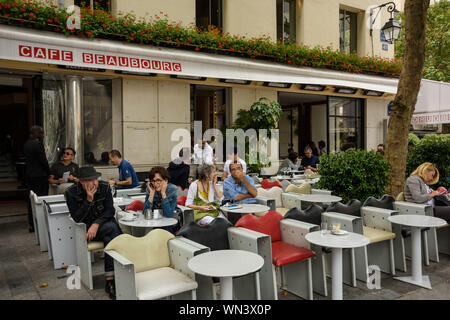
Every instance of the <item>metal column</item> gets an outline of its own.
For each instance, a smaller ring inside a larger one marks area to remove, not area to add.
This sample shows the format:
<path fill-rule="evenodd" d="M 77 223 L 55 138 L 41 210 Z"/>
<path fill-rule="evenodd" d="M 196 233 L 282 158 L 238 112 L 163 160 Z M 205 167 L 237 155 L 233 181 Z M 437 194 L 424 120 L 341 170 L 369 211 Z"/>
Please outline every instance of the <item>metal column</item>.
<path fill-rule="evenodd" d="M 74 148 L 76 153 L 74 160 L 80 167 L 83 163 L 83 157 L 84 153 L 83 146 L 83 123 L 82 100 L 82 77 L 80 76 L 71 75 L 66 77 L 67 95 L 66 131 L 66 146 Z"/>

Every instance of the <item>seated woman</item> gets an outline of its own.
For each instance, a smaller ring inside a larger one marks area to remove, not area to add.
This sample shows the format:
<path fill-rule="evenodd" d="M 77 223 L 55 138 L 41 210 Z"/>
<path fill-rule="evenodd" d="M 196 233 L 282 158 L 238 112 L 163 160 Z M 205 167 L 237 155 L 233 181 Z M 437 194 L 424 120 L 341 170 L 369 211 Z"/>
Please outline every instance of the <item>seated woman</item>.
<path fill-rule="evenodd" d="M 199 179 L 194 182 L 190 185 L 185 205 L 190 208 L 194 209 L 194 221 L 201 225 L 205 225 L 210 223 L 217 217 L 226 218 L 223 214 L 218 211 L 219 205 L 214 202 L 216 200 L 223 200 L 223 194 L 217 187 L 217 174 L 213 165 L 203 164 L 198 167 Z"/>
<path fill-rule="evenodd" d="M 426 162 L 418 167 L 406 180 L 404 188 L 404 197 L 405 201 L 413 202 L 423 204 L 428 204 L 433 206 L 435 216 L 443 219 L 449 222 L 450 220 L 450 206 L 446 205 L 445 201 L 436 201 L 435 197 L 441 195 L 445 195 L 446 191 L 435 191 L 427 185 L 432 185 L 437 183 L 439 179 L 439 171 L 432 163 Z"/>
<path fill-rule="evenodd" d="M 280 166 L 278 173 L 279 175 L 282 171 L 291 170 L 299 170 L 299 169 L 301 166 L 301 162 L 299 158 L 298 153 L 294 152 L 290 152 L 292 153 L 289 153 L 288 158 L 284 160 L 282 164 Z"/>
<path fill-rule="evenodd" d="M 150 170 L 149 175 L 149 182 L 147 182 L 147 186 L 143 212 L 147 209 L 162 209 L 164 217 L 171 217 L 174 215 L 174 211 L 177 205 L 177 199 L 178 187 L 168 182 L 170 176 L 167 170 L 163 167 L 155 167 Z"/>

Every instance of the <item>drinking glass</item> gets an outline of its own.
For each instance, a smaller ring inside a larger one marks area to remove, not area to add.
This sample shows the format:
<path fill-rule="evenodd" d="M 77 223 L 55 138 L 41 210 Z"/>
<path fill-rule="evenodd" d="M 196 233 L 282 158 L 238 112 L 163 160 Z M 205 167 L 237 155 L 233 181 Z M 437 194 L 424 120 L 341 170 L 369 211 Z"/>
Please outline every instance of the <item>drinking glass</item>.
<path fill-rule="evenodd" d="M 321 235 L 325 235 L 327 232 L 328 226 L 326 222 L 321 222 Z"/>

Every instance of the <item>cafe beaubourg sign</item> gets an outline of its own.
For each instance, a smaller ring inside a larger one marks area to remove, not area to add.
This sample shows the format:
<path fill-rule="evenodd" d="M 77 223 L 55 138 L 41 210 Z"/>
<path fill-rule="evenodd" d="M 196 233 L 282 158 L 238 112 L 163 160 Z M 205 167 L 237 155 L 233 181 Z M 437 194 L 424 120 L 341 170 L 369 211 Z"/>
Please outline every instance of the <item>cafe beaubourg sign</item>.
<path fill-rule="evenodd" d="M 1 43 L 0 50 L 0 58 L 22 61 L 61 65 L 73 67 L 90 68 L 109 69 L 133 72 L 170 73 L 181 73 L 183 69 L 182 63 L 179 62 L 145 56 L 138 56 L 119 54 L 75 48 L 56 46 L 46 44 L 20 41 L 9 39 L 0 39 Z"/>

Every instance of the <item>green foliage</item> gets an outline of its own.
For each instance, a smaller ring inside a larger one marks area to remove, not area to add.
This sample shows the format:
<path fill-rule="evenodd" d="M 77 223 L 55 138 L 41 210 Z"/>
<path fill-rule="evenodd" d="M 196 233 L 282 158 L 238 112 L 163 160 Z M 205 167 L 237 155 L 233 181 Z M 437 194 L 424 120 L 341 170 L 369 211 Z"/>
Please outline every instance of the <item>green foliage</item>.
<path fill-rule="evenodd" d="M 280 104 L 276 101 L 271 101 L 265 97 L 261 97 L 257 102 L 253 103 L 249 110 L 242 109 L 237 112 L 238 117 L 234 123 L 233 128 L 236 129 L 243 129 L 244 131 L 248 129 L 266 129 L 268 130 L 276 128 L 277 124 L 281 117 L 283 111 Z"/>
<path fill-rule="evenodd" d="M 448 0 L 442 0 L 430 6 L 427 12 L 426 33 L 426 43 L 425 60 L 423 72 L 423 78 L 439 81 L 450 82 L 450 10 L 450 4 Z M 398 39 L 395 43 L 395 56 L 399 59 L 403 57 L 405 51 L 404 18 L 403 12 L 398 14 L 400 24 L 402 28 Z"/>
<path fill-rule="evenodd" d="M 411 145 L 415 145 L 420 142 L 420 138 L 416 135 L 413 133 L 409 133 L 408 138 L 408 144 Z"/>
<path fill-rule="evenodd" d="M 321 178 L 317 184 L 317 188 L 330 190 L 336 195 L 342 197 L 343 201 L 347 202 L 352 199 L 357 199 L 363 202 L 370 196 L 379 198 L 384 194 L 389 181 L 389 176 L 390 166 L 383 156 L 372 151 L 349 149 L 343 152 L 321 156 L 321 162 L 319 166 L 319 171 Z"/>
<path fill-rule="evenodd" d="M 450 177 L 450 134 L 441 135 L 431 134 L 427 134 L 416 144 L 408 151 L 407 159 L 406 178 L 421 164 L 425 162 L 429 162 L 433 163 L 440 173 L 440 178 L 435 187 L 442 186 L 450 189 L 450 182 L 447 177 Z"/>

